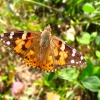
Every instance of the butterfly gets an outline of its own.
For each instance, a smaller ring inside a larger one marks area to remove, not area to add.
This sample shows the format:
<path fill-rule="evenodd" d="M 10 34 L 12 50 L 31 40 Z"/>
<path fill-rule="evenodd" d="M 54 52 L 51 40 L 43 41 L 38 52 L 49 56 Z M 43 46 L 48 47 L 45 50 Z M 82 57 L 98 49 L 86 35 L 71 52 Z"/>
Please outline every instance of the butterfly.
<path fill-rule="evenodd" d="M 51 29 L 49 25 L 41 32 L 37 32 L 25 31 L 13 31 L 3 34 L 0 35 L 0 39 L 2 43 L 8 47 L 12 48 L 10 49 L 12 50 L 21 57 L 23 61 L 34 68 L 39 68 L 45 71 L 49 72 L 53 72 L 61 68 L 73 67 L 74 68 L 81 69 L 85 67 L 86 66 L 86 62 L 82 55 L 74 48 L 72 47 L 64 41 L 59 38 L 55 36 L 52 36 L 51 31 Z"/>

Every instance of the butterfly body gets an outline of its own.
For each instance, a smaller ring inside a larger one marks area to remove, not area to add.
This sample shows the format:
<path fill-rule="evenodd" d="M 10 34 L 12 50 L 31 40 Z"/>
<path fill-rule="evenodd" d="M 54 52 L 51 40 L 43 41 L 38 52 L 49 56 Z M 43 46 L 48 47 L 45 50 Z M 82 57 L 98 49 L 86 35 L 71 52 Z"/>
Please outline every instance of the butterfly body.
<path fill-rule="evenodd" d="M 0 35 L 0 40 L 1 38 L 2 43 L 8 47 L 9 47 L 23 59 L 25 63 L 26 63 L 35 68 L 37 68 L 37 67 L 45 71 L 51 72 L 55 71 L 60 68 L 70 67 L 74 67 L 80 69 L 84 68 L 86 65 L 86 63 L 82 55 L 74 48 L 73 48 L 68 44 L 59 38 L 55 36 L 52 36 L 51 31 L 51 30 L 50 26 L 48 26 L 43 30 L 45 31 L 40 32 L 36 32 L 22 31 L 10 32 Z"/>

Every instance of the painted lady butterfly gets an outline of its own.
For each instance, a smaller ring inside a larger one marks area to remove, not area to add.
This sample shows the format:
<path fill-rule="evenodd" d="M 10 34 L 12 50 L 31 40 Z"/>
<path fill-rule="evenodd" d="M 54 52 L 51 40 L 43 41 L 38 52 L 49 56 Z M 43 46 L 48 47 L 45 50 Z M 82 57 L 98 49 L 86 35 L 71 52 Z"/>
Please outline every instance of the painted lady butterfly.
<path fill-rule="evenodd" d="M 65 42 L 59 38 L 51 35 L 51 30 L 50 26 L 48 26 L 44 29 L 45 30 L 41 32 L 37 32 L 21 31 L 13 32 L 13 31 L 8 33 L 2 34 L 0 35 L 0 39 L 4 45 L 8 46 L 9 47 L 19 55 L 24 61 L 25 62 L 34 68 L 39 68 L 45 71 L 51 72 L 55 71 L 60 68 L 71 67 L 78 68 L 76 69 L 81 69 L 85 67 L 86 65 L 86 63 L 82 55 L 74 48 L 73 48 Z"/>

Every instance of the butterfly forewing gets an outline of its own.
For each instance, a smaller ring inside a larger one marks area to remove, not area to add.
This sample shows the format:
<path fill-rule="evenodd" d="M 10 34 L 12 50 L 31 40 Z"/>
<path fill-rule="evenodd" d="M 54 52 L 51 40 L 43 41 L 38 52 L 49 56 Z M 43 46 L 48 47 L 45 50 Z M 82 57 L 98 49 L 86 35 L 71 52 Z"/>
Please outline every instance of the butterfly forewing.
<path fill-rule="evenodd" d="M 7 45 L 5 46 L 9 47 L 18 54 L 24 55 L 25 52 L 28 51 L 31 46 L 33 42 L 33 38 L 36 38 L 34 40 L 38 37 L 39 38 L 35 32 L 35 34 L 30 32 L 23 31 L 19 31 L 13 32 L 14 31 L 6 33 L 5 33 L 1 35 L 0 34 L 0 39 L 4 45 Z"/>
<path fill-rule="evenodd" d="M 72 47 L 68 44 L 60 39 L 56 37 L 52 37 L 52 44 L 53 48 L 52 46 L 53 49 L 52 49 L 54 57 L 54 61 L 55 69 L 61 68 L 62 67 L 66 67 L 64 66 L 69 67 L 74 67 L 78 69 L 81 69 L 85 67 L 86 65 L 86 63 L 83 57 L 76 49 Z"/>
<path fill-rule="evenodd" d="M 3 34 L 0 35 L 0 39 L 4 45 L 11 48 L 15 53 L 19 54 L 23 61 L 29 65 L 35 68 L 37 68 L 37 67 L 45 71 L 51 72 L 55 71 L 60 68 L 64 68 L 71 66 L 69 67 L 74 67 L 80 69 L 84 68 L 86 65 L 86 63 L 82 55 L 74 48 L 73 48 L 65 42 L 59 38 L 54 36 L 51 36 L 51 30 L 50 26 L 47 26 L 44 31 L 40 32 L 36 32 L 22 31 L 10 32 Z M 45 39 L 47 40 L 44 40 Z"/>

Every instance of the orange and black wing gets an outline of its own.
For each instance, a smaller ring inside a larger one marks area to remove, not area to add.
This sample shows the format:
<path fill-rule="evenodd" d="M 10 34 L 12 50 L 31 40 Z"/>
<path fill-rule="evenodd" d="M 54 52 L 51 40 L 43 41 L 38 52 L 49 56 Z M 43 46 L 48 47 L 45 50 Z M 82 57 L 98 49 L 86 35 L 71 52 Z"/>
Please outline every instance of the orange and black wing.
<path fill-rule="evenodd" d="M 58 38 L 54 36 L 53 38 L 52 36 L 51 44 L 52 48 L 51 46 L 52 55 L 54 60 L 53 59 L 54 63 L 54 68 L 56 69 L 63 68 L 66 67 L 64 68 L 69 67 L 73 67 L 78 69 L 82 69 L 82 68 L 86 67 L 86 62 L 82 55 L 74 48 L 70 46 L 70 45 Z"/>

